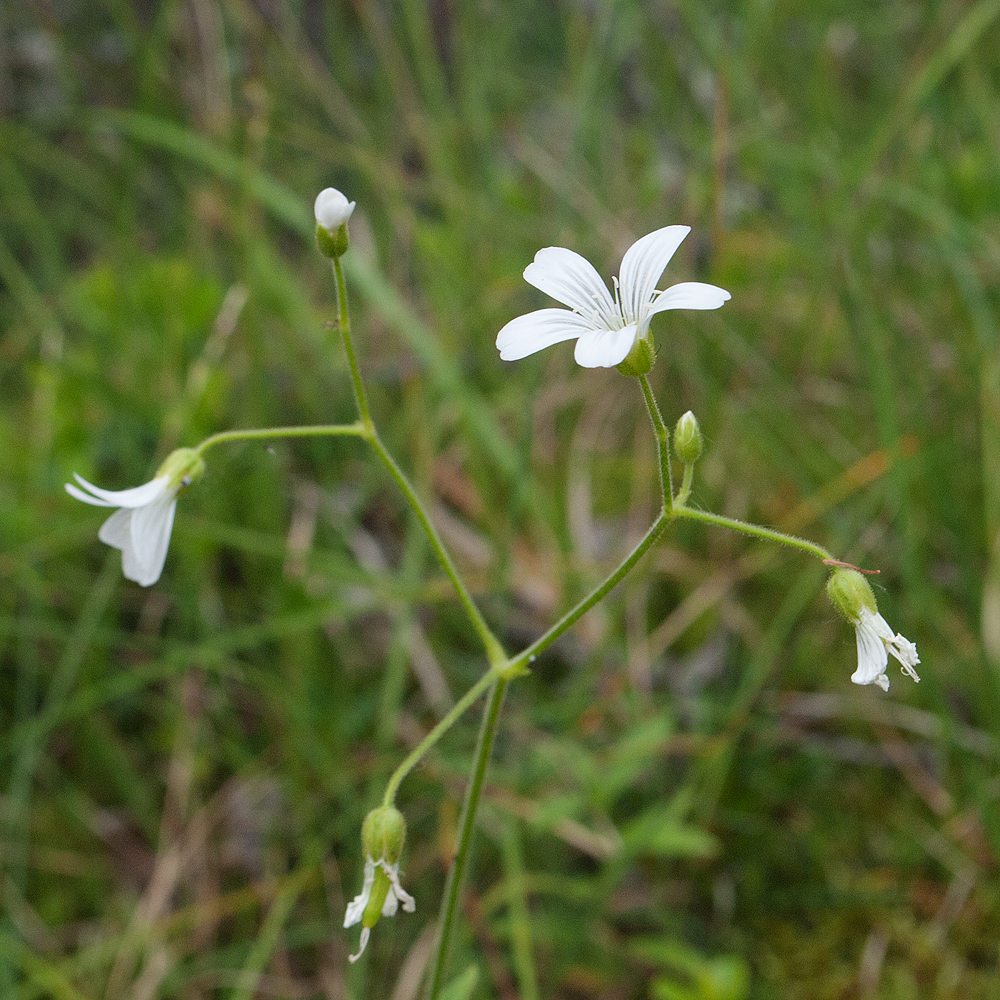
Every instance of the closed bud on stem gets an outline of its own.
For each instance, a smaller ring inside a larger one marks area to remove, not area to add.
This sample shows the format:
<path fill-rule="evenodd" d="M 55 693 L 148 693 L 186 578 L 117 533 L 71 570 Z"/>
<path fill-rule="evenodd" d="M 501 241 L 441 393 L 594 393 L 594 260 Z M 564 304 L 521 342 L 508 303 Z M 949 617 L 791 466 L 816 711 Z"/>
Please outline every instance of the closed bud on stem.
<path fill-rule="evenodd" d="M 679 459 L 686 464 L 693 464 L 701 456 L 703 449 L 703 437 L 697 420 L 692 411 L 689 410 L 681 416 L 677 422 L 674 433 L 674 449 Z"/>
<path fill-rule="evenodd" d="M 156 474 L 157 478 L 167 478 L 167 488 L 175 491 L 182 487 L 190 485 L 200 479 L 205 471 L 205 463 L 201 456 L 195 449 L 187 448 L 178 448 L 169 455 L 161 465 Z"/>
<path fill-rule="evenodd" d="M 317 196 L 314 206 L 314 213 L 316 221 L 316 245 L 321 254 L 332 259 L 338 258 L 346 252 L 349 246 L 347 223 L 357 203 L 349 201 L 343 193 L 333 188 L 326 188 Z"/>

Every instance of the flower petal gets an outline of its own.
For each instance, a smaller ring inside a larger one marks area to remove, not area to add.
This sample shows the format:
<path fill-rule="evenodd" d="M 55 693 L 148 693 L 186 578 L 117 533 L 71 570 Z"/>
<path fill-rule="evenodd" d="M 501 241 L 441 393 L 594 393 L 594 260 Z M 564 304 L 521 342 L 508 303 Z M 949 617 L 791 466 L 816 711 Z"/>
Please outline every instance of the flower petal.
<path fill-rule="evenodd" d="M 888 660 L 885 644 L 870 622 L 864 619 L 856 624 L 856 632 L 858 656 L 858 667 L 851 679 L 853 683 L 861 685 L 877 683 L 885 689 L 889 688 L 887 678 L 883 681 Z"/>
<path fill-rule="evenodd" d="M 133 508 L 144 506 L 154 501 L 168 488 L 169 480 L 164 476 L 158 477 L 140 486 L 122 491 L 110 491 L 99 488 L 88 482 L 78 475 L 74 474 L 76 481 L 97 498 L 113 506 Z"/>
<path fill-rule="evenodd" d="M 625 252 L 620 269 L 620 295 L 625 318 L 632 322 L 638 322 L 641 318 L 642 309 L 650 302 L 658 281 L 678 247 L 690 231 L 690 226 L 674 225 L 659 229 L 639 239 Z"/>
<path fill-rule="evenodd" d="M 66 492 L 73 497 L 86 503 L 97 506 L 110 507 L 116 505 L 83 492 L 79 487 L 72 483 L 65 483 Z"/>
<path fill-rule="evenodd" d="M 575 349 L 574 356 L 578 364 L 586 368 L 605 367 L 613 367 L 625 359 L 634 344 L 638 329 L 636 323 L 617 330 L 591 330 L 580 336 Z"/>
<path fill-rule="evenodd" d="M 107 518 L 99 531 L 99 539 L 106 544 L 119 550 L 123 550 L 130 545 L 130 527 L 133 510 L 129 508 L 120 508 Z"/>
<path fill-rule="evenodd" d="M 365 950 L 370 937 L 370 929 L 366 927 L 363 927 L 360 936 L 359 949 L 356 954 L 348 956 L 349 962 L 354 963 L 361 957 Z"/>
<path fill-rule="evenodd" d="M 588 330 L 593 328 L 593 324 L 575 312 L 559 308 L 548 308 L 535 311 L 516 318 L 507 323 L 497 335 L 496 345 L 502 360 L 518 360 L 554 344 L 579 337 Z"/>
<path fill-rule="evenodd" d="M 361 921 L 365 909 L 370 898 L 375 876 L 375 864 L 371 859 L 367 859 L 365 865 L 363 886 L 361 892 L 347 905 L 343 927 L 347 928 Z"/>
<path fill-rule="evenodd" d="M 662 291 L 654 300 L 648 314 L 650 316 L 668 309 L 685 309 L 712 310 L 720 307 L 731 298 L 731 294 L 719 287 L 701 282 L 682 282 Z"/>
<path fill-rule="evenodd" d="M 398 864 L 390 866 L 383 862 L 383 868 L 387 872 L 391 885 L 386 901 L 381 914 L 388 916 L 394 915 L 397 909 L 397 900 L 405 912 L 415 912 L 415 900 L 401 886 L 398 874 Z M 389 898 L 392 898 L 391 912 L 389 912 Z"/>
<path fill-rule="evenodd" d="M 538 250 L 532 263 L 526 268 L 523 277 L 532 285 L 566 305 L 588 319 L 593 319 L 596 314 L 600 325 L 610 327 L 620 322 L 619 312 L 606 285 L 592 264 L 580 255 L 568 249 L 559 247 L 549 247 Z"/>
<path fill-rule="evenodd" d="M 161 575 L 169 544 L 176 506 L 176 494 L 172 491 L 152 504 L 133 510 L 130 526 L 131 547 L 138 571 L 133 575 L 128 572 L 123 558 L 123 569 L 127 578 L 131 579 L 143 586 L 149 586 L 157 581 Z"/>

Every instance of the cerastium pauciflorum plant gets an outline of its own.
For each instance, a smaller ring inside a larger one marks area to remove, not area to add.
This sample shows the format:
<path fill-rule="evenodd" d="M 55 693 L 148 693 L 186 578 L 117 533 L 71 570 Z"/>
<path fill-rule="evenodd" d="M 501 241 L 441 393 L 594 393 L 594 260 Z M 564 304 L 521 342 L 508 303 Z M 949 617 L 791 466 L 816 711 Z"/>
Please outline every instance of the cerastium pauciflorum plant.
<path fill-rule="evenodd" d="M 690 230 L 684 226 L 668 226 L 640 238 L 625 254 L 611 292 L 590 263 L 572 250 L 556 247 L 541 249 L 523 273 L 526 280 L 567 308 L 543 308 L 511 320 L 496 336 L 501 360 L 517 360 L 562 341 L 575 340 L 575 359 L 584 367 L 614 367 L 637 382 L 656 440 L 662 501 L 660 511 L 640 541 L 609 576 L 530 645 L 514 655 L 505 650 L 478 607 L 415 489 L 380 437 L 369 404 L 351 329 L 346 286 L 341 261 L 349 246 L 348 224 L 355 204 L 329 187 L 315 201 L 317 248 L 331 262 L 339 306 L 337 326 L 349 369 L 359 417 L 353 423 L 222 431 L 195 446 L 173 451 L 149 483 L 119 492 L 101 489 L 80 478 L 65 488 L 75 497 L 93 505 L 117 508 L 99 530 L 101 540 L 121 550 L 124 575 L 145 587 L 157 582 L 164 565 L 179 491 L 203 476 L 206 453 L 225 442 L 313 436 L 355 437 L 367 443 L 402 492 L 451 583 L 485 654 L 486 670 L 392 773 L 380 804 L 367 815 L 361 833 L 365 867 L 363 889 L 347 907 L 344 927 L 361 924 L 360 947 L 351 960 L 359 958 L 379 917 L 415 909 L 415 901 L 401 885 L 399 869 L 406 833 L 405 819 L 394 804 L 401 782 L 444 734 L 485 694 L 486 704 L 460 821 L 455 854 L 447 877 L 427 993 L 432 1000 L 440 994 L 483 786 L 507 688 L 546 649 L 621 583 L 674 520 L 689 519 L 796 549 L 832 568 L 826 589 L 835 607 L 857 630 L 858 665 L 851 681 L 888 688 L 887 665 L 890 652 L 916 682 L 917 647 L 887 626 L 863 572 L 810 541 L 700 509 L 690 504 L 696 465 L 704 444 L 697 419 L 689 410 L 677 420 L 672 437 L 647 379 L 656 357 L 649 325 L 654 314 L 672 309 L 718 309 L 731 297 L 726 290 L 699 282 L 682 282 L 659 292 L 656 287 L 670 259 Z"/>

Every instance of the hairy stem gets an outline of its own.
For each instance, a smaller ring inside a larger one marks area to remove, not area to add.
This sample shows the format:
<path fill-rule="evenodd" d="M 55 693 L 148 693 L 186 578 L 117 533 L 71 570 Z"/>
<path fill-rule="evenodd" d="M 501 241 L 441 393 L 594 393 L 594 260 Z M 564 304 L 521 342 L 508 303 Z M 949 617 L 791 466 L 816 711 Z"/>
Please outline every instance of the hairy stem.
<path fill-rule="evenodd" d="M 674 509 L 674 516 L 702 522 L 733 530 L 750 536 L 774 542 L 806 552 L 823 560 L 834 560 L 832 554 L 822 546 L 807 540 L 771 529 L 751 524 L 738 520 L 684 506 L 679 506 Z"/>
<path fill-rule="evenodd" d="M 251 429 L 236 429 L 213 434 L 204 440 L 194 449 L 198 454 L 202 454 L 210 448 L 222 443 L 247 440 L 325 436 L 349 436 L 364 437 L 366 434 L 365 427 L 359 422 L 342 425 L 314 425 Z"/>
<path fill-rule="evenodd" d="M 661 491 L 663 496 L 664 506 L 667 511 L 672 509 L 674 502 L 673 485 L 669 450 L 669 432 L 664 422 L 646 375 L 641 375 L 639 378 L 647 408 L 657 440 L 657 444 L 660 466 Z"/>

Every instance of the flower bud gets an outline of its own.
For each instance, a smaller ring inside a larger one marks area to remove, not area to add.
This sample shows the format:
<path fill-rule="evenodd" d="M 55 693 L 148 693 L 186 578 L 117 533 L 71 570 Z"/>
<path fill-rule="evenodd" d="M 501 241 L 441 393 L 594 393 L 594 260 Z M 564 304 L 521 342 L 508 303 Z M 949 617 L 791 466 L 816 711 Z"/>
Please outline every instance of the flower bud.
<path fill-rule="evenodd" d="M 382 806 L 370 811 L 363 822 L 361 834 L 362 845 L 365 856 L 377 861 L 382 860 L 393 866 L 398 863 L 404 845 L 406 834 L 406 824 L 403 815 L 392 806 Z"/>
<path fill-rule="evenodd" d="M 205 464 L 201 456 L 195 449 L 187 448 L 178 448 L 169 455 L 161 465 L 157 473 L 157 477 L 168 477 L 168 487 L 175 491 L 182 487 L 190 485 L 202 477 L 205 470 Z"/>
<path fill-rule="evenodd" d="M 692 411 L 689 410 L 681 416 L 677 422 L 674 433 L 674 448 L 677 455 L 684 464 L 691 464 L 697 461 L 703 450 L 703 439 L 698 422 Z"/>
<path fill-rule="evenodd" d="M 343 193 L 333 188 L 325 188 L 317 197 L 314 204 L 314 213 L 316 221 L 316 241 L 318 250 L 327 258 L 339 258 L 348 249 L 349 243 L 347 223 L 355 207 L 356 202 L 349 202 Z"/>
<path fill-rule="evenodd" d="M 832 573 L 827 583 L 827 593 L 831 601 L 837 609 L 850 623 L 855 624 L 861 619 L 862 608 L 866 608 L 873 614 L 877 614 L 877 605 L 874 593 L 869 583 L 861 573 L 852 569 L 838 567 Z"/>
<path fill-rule="evenodd" d="M 647 337 L 637 338 L 625 359 L 616 366 L 620 373 L 627 376 L 637 377 L 647 374 L 655 364 L 655 349 L 651 340 Z"/>

